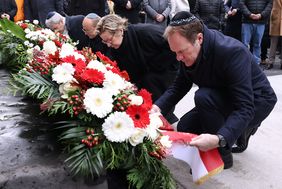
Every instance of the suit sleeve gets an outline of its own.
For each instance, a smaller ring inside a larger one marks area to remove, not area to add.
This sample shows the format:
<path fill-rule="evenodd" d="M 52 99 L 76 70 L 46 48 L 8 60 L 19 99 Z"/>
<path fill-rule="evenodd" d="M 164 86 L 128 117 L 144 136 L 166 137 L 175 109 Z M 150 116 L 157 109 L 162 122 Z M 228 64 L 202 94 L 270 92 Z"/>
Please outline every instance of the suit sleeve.
<path fill-rule="evenodd" d="M 222 128 L 217 132 L 222 135 L 226 138 L 226 139 L 230 148 L 234 144 L 236 140 L 241 134 L 244 129 L 248 126 L 249 122 L 253 119 L 254 113 L 254 96 L 252 82 L 252 56 L 250 56 L 246 53 L 247 49 L 245 50 L 238 50 L 237 48 L 229 59 L 229 62 L 225 64 L 224 75 L 224 79 L 227 83 L 228 88 L 227 88 L 229 92 L 233 110 L 227 118 Z"/>

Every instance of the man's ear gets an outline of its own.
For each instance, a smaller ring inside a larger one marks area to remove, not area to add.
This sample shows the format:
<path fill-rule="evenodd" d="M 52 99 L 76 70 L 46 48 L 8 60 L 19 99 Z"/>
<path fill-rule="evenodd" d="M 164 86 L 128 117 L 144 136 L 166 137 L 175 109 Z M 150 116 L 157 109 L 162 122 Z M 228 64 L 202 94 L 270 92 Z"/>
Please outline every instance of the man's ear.
<path fill-rule="evenodd" d="M 197 40 L 200 45 L 203 43 L 203 33 L 198 33 L 197 36 Z"/>

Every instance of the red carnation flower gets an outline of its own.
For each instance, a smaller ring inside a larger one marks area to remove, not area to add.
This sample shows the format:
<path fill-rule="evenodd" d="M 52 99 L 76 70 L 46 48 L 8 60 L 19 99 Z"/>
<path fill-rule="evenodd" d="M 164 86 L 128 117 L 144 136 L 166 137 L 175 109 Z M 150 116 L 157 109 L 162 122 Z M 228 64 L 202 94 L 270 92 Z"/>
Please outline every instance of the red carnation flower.
<path fill-rule="evenodd" d="M 143 100 L 143 104 L 141 106 L 147 110 L 150 110 L 152 107 L 152 102 L 153 104 L 152 99 L 152 94 L 145 89 L 141 89 L 138 93 L 139 96 L 142 96 Z"/>
<path fill-rule="evenodd" d="M 138 106 L 132 105 L 134 106 L 129 106 L 126 112 L 129 116 L 133 119 L 135 127 L 142 128 L 146 128 L 147 126 L 150 122 L 148 111 L 143 107 L 142 106 Z"/>
<path fill-rule="evenodd" d="M 20 24 L 20 26 L 22 29 L 26 29 L 28 26 L 29 25 L 25 23 L 21 23 L 23 24 Z"/>
<path fill-rule="evenodd" d="M 101 72 L 97 70 L 93 69 L 86 69 L 81 75 L 80 77 L 84 80 L 90 82 L 90 83 L 94 83 L 98 85 L 101 85 L 103 83 L 104 79 L 104 74 Z"/>
<path fill-rule="evenodd" d="M 62 47 L 62 45 L 60 41 L 56 39 L 54 40 L 53 41 L 57 47 Z"/>
<path fill-rule="evenodd" d="M 96 53 L 97 57 L 103 62 L 107 64 L 109 64 L 115 67 L 117 67 L 117 65 L 116 61 L 113 61 L 99 51 L 97 52 Z"/>

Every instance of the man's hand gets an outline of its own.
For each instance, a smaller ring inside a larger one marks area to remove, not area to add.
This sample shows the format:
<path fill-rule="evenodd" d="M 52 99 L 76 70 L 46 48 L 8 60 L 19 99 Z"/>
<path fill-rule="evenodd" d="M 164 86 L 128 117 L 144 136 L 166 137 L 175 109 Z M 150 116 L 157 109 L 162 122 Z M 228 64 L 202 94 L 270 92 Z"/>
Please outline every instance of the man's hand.
<path fill-rule="evenodd" d="M 161 14 L 157 14 L 156 19 L 156 21 L 160 22 L 164 22 L 163 21 L 165 17 Z"/>
<path fill-rule="evenodd" d="M 218 142 L 219 144 L 219 139 L 217 135 L 209 134 L 202 134 L 198 136 L 194 138 L 193 138 L 189 145 L 192 146 L 194 146 L 198 148 L 202 151 L 206 151 L 219 147 Z"/>
<path fill-rule="evenodd" d="M 152 108 L 149 113 L 161 113 L 161 111 L 159 107 L 157 105 L 153 104 L 152 107 Z"/>
<path fill-rule="evenodd" d="M 4 18 L 8 18 L 6 19 L 10 20 L 10 15 L 5 13 L 4 12 L 1 16 L 2 20 Z"/>
<path fill-rule="evenodd" d="M 261 14 L 251 14 L 250 17 L 251 19 L 256 20 L 260 20 L 262 18 Z"/>
<path fill-rule="evenodd" d="M 227 14 L 229 18 L 230 17 L 235 16 L 237 12 L 237 9 L 231 9 L 233 10 L 229 10 Z"/>

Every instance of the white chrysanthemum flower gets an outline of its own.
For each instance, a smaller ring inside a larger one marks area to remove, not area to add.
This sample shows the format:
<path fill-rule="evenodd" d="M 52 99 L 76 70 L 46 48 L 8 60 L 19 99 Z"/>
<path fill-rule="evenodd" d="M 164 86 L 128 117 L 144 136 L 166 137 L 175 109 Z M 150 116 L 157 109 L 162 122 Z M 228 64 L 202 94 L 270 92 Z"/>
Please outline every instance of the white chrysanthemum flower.
<path fill-rule="evenodd" d="M 81 59 L 84 61 L 86 60 L 84 56 L 83 55 L 79 53 L 74 51 L 74 53 L 73 54 L 76 60 Z"/>
<path fill-rule="evenodd" d="M 143 99 L 142 96 L 134 95 L 136 94 L 132 94 L 127 97 L 131 100 L 130 103 L 131 105 L 135 105 L 139 106 L 143 103 Z"/>
<path fill-rule="evenodd" d="M 149 115 L 150 121 L 150 123 L 145 130 L 149 139 L 153 141 L 157 139 L 158 138 L 160 134 L 158 130 L 158 128 L 162 126 L 163 124 L 163 123 L 159 116 L 161 114 L 157 113 L 154 113 Z"/>
<path fill-rule="evenodd" d="M 113 106 L 113 100 L 112 95 L 106 92 L 101 88 L 96 88 L 92 87 L 86 91 L 84 98 L 84 105 L 87 112 L 97 116 L 97 117 L 102 118 L 106 117 L 112 110 Z"/>
<path fill-rule="evenodd" d="M 152 113 L 149 115 L 150 121 L 150 125 L 152 125 L 156 128 L 158 129 L 159 127 L 163 126 L 163 122 L 160 117 L 161 114 L 159 113 Z"/>
<path fill-rule="evenodd" d="M 33 24 L 38 25 L 39 23 L 39 21 L 37 20 L 33 20 Z"/>
<path fill-rule="evenodd" d="M 161 135 L 160 142 L 162 145 L 163 146 L 166 148 L 171 148 L 172 144 L 172 142 L 173 141 L 169 140 L 169 136 L 165 135 L 163 136 L 162 137 Z"/>
<path fill-rule="evenodd" d="M 23 30 L 25 31 L 24 32 L 28 34 L 29 33 L 32 31 L 28 28 L 27 28 Z"/>
<path fill-rule="evenodd" d="M 75 71 L 75 70 L 72 64 L 68 63 L 62 63 L 62 64 L 57 66 L 53 69 L 52 80 L 57 82 L 59 84 L 70 82 L 73 80 L 73 75 Z"/>
<path fill-rule="evenodd" d="M 146 131 L 145 133 L 144 129 L 138 128 L 136 128 L 133 134 L 130 136 L 129 141 L 132 146 L 135 146 L 143 142 L 144 137 L 146 136 Z"/>
<path fill-rule="evenodd" d="M 74 91 L 79 87 L 71 85 L 71 83 L 69 82 L 65 83 L 64 83 L 59 86 L 59 91 L 61 95 L 61 98 L 66 99 L 68 98 L 68 94 L 70 91 Z"/>
<path fill-rule="evenodd" d="M 114 112 L 114 113 L 109 116 L 109 117 L 105 119 L 105 121 L 102 126 L 102 131 L 103 129 L 104 134 L 109 141 L 114 142 L 123 142 L 129 139 L 129 137 L 133 134 L 135 129 L 133 120 L 131 119 L 129 115 L 124 112 Z"/>
<path fill-rule="evenodd" d="M 132 83 L 131 82 L 125 81 L 124 88 L 127 89 L 132 89 L 132 90 L 137 87 Z"/>
<path fill-rule="evenodd" d="M 40 51 L 40 47 L 37 45 L 33 48 L 36 50 Z"/>
<path fill-rule="evenodd" d="M 57 52 L 57 47 L 55 43 L 52 41 L 45 41 L 43 44 L 43 50 L 46 55 L 50 54 L 55 55 L 56 50 Z"/>
<path fill-rule="evenodd" d="M 24 45 L 27 46 L 29 45 L 29 41 L 24 41 Z"/>
<path fill-rule="evenodd" d="M 101 72 L 106 73 L 107 71 L 107 70 L 104 64 L 100 62 L 97 60 L 92 60 L 88 63 L 87 68 L 94 69 L 95 69 Z"/>
<path fill-rule="evenodd" d="M 31 48 L 35 45 L 33 43 L 29 43 L 28 47 Z"/>
<path fill-rule="evenodd" d="M 105 78 L 103 85 L 106 90 L 113 95 L 117 95 L 121 90 L 125 89 L 125 80 L 119 76 L 120 75 L 114 73 L 110 71 L 109 71 L 104 74 Z"/>
<path fill-rule="evenodd" d="M 70 44 L 66 43 L 64 43 L 61 48 L 60 54 L 60 58 L 64 58 L 68 56 L 73 55 L 74 51 L 75 52 L 74 48 L 75 47 Z"/>
<path fill-rule="evenodd" d="M 33 49 L 28 48 L 27 51 L 26 51 L 29 56 L 32 56 L 33 54 Z"/>

